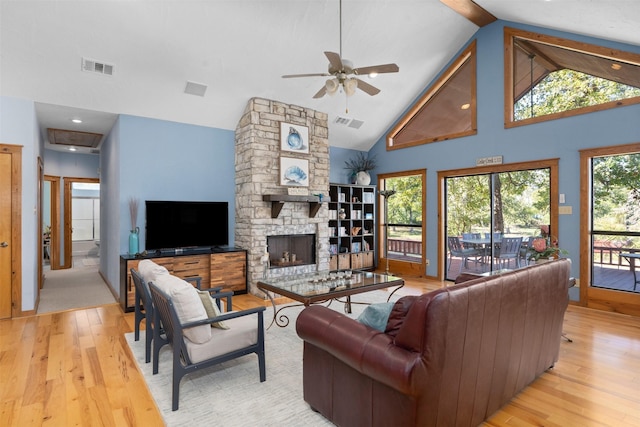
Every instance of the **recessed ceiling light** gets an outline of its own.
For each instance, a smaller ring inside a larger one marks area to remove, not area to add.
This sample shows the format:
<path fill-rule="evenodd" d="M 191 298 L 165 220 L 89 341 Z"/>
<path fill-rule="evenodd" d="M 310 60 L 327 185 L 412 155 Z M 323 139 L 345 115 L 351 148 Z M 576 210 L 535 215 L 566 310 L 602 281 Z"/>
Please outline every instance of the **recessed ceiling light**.
<path fill-rule="evenodd" d="M 617 63 L 613 63 L 611 66 L 612 69 L 618 71 L 616 70 L 620 70 L 622 67 L 623 66 Z"/>
<path fill-rule="evenodd" d="M 460 108 L 463 110 L 469 109 L 470 108 L 470 104 L 468 103 L 464 104 L 462 104 Z"/>
<path fill-rule="evenodd" d="M 74 152 L 78 150 L 74 147 L 69 147 L 68 150 Z"/>
<path fill-rule="evenodd" d="M 378 73 L 376 72 L 372 72 L 368 74 L 368 77 L 372 79 L 376 77 L 377 77 Z"/>
<path fill-rule="evenodd" d="M 77 118 L 73 118 L 75 119 L 71 119 L 72 122 L 78 124 L 82 123 L 82 120 Z"/>

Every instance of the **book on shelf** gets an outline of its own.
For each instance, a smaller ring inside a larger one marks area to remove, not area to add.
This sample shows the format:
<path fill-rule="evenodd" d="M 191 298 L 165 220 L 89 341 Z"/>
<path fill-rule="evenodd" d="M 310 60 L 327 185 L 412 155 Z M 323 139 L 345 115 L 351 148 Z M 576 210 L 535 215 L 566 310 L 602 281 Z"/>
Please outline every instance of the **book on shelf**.
<path fill-rule="evenodd" d="M 338 253 L 338 245 L 336 244 L 330 244 L 329 251 L 331 255 L 334 255 Z"/>
<path fill-rule="evenodd" d="M 372 192 L 363 192 L 362 197 L 362 201 L 365 203 L 374 203 L 374 193 Z"/>
<path fill-rule="evenodd" d="M 360 248 L 361 248 L 360 242 L 352 242 L 351 247 L 351 252 L 356 253 L 356 252 L 360 252 Z"/>

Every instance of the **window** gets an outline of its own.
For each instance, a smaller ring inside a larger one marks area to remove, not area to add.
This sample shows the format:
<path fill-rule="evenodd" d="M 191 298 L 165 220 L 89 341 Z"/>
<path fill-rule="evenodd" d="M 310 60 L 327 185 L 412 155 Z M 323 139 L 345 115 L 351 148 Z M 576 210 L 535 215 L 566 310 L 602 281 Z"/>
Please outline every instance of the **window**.
<path fill-rule="evenodd" d="M 509 28 L 505 28 L 505 126 L 510 127 L 639 103 L 640 99 L 640 55 L 617 50 Z"/>
<path fill-rule="evenodd" d="M 387 138 L 387 150 L 397 149 L 471 135 L 477 134 L 476 105 L 476 45 L 474 41 L 428 90 L 406 115 L 399 122 L 389 134 Z"/>

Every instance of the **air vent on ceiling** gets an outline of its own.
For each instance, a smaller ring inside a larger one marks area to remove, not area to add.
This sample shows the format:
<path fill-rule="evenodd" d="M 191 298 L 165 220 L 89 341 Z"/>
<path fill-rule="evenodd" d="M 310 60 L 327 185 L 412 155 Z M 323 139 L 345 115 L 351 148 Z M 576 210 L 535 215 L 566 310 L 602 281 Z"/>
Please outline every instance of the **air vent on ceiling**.
<path fill-rule="evenodd" d="M 96 73 L 106 75 L 112 76 L 114 72 L 114 64 L 108 64 L 104 62 L 94 60 L 83 57 L 81 66 L 83 71 Z"/>
<path fill-rule="evenodd" d="M 190 94 L 198 96 L 204 96 L 207 89 L 206 85 L 189 81 L 188 80 L 184 91 L 186 94 Z"/>
<path fill-rule="evenodd" d="M 356 129 L 359 129 L 364 123 L 364 122 L 360 120 L 347 118 L 338 116 L 334 121 L 334 123 Z"/>

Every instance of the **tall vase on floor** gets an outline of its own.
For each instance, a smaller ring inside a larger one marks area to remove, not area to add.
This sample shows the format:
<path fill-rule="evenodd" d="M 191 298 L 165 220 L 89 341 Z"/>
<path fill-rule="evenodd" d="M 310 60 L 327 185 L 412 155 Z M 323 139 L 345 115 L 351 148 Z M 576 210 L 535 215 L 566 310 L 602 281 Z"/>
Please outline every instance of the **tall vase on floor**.
<path fill-rule="evenodd" d="M 134 228 L 136 229 L 130 231 L 129 240 L 129 253 L 130 255 L 134 255 L 138 253 L 139 251 L 139 227 Z"/>

